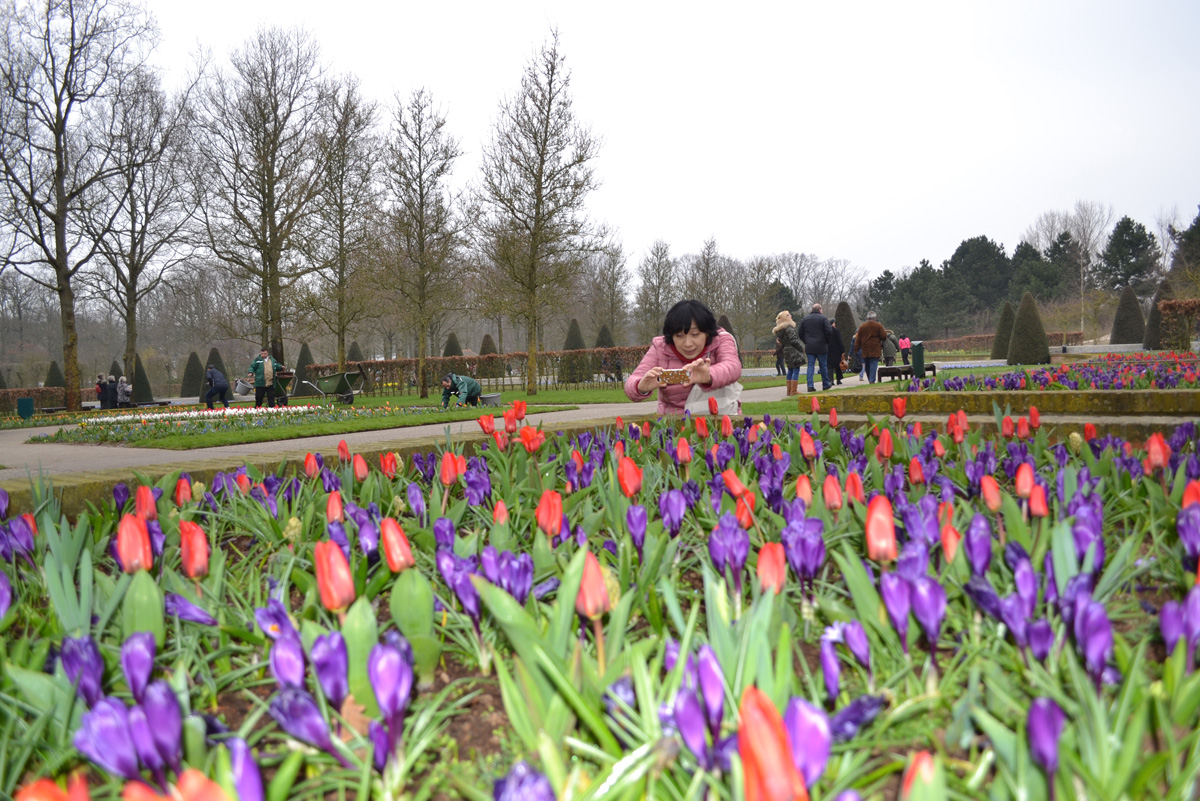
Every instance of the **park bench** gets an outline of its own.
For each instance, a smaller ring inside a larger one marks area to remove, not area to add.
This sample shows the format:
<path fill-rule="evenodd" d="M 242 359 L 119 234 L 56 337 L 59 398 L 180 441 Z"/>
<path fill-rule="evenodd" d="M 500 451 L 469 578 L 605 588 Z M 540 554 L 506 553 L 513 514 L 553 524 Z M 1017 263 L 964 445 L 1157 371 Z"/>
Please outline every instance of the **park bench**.
<path fill-rule="evenodd" d="M 327 400 L 332 396 L 341 402 L 347 404 L 353 404 L 354 395 L 361 393 L 367 377 L 360 366 L 358 370 L 332 374 L 304 381 L 321 395 L 323 400 Z"/>
<path fill-rule="evenodd" d="M 913 377 L 913 369 L 912 365 L 894 365 L 892 366 L 883 366 L 877 368 L 877 378 L 880 380 L 887 378 L 894 380 L 905 377 Z M 932 375 L 936 377 L 936 364 L 928 363 L 925 366 L 925 370 Z"/>
<path fill-rule="evenodd" d="M 167 401 L 152 401 L 148 402 L 139 402 L 135 404 L 136 408 L 163 406 L 169 406 L 171 402 Z"/>

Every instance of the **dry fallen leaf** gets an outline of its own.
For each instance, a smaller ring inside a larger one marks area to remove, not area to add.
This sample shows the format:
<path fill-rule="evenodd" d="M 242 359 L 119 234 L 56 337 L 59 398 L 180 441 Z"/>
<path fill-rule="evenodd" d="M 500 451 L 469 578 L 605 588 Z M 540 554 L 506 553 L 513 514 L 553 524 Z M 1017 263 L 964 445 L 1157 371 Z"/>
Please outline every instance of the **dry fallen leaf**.
<path fill-rule="evenodd" d="M 362 736 L 367 736 L 370 720 L 365 714 L 365 707 L 357 702 L 352 694 L 346 697 L 339 712 L 348 726 Z M 351 738 L 349 730 L 345 728 L 341 732 L 342 740 L 347 743 Z"/>

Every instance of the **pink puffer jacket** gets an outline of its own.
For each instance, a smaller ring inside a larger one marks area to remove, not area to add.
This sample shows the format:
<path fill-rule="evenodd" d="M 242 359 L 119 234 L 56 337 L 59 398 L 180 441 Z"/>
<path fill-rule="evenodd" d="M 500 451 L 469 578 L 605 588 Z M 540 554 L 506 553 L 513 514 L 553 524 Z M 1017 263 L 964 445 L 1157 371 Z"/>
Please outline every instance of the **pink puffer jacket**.
<path fill-rule="evenodd" d="M 712 383 L 704 389 L 720 388 L 735 382 L 740 378 L 742 366 L 738 355 L 735 337 L 719 328 L 717 335 L 700 355 L 710 359 Z M 625 392 L 631 401 L 646 401 L 651 395 L 642 395 L 638 390 L 638 383 L 651 368 L 680 369 L 695 359 L 685 361 L 672 344 L 667 343 L 663 336 L 654 337 L 652 344 L 638 366 L 625 381 Z M 691 390 L 691 385 L 668 385 L 659 390 L 658 414 L 683 414 L 687 398 Z"/>

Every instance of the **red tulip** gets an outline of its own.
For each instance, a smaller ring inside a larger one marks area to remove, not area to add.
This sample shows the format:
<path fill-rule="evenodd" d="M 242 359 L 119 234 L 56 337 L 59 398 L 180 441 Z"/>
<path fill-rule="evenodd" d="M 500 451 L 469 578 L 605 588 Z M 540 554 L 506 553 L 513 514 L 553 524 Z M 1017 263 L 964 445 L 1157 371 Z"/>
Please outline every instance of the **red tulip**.
<path fill-rule="evenodd" d="M 251 481 L 247 475 L 243 473 L 236 475 L 235 482 L 240 492 L 244 495 L 248 494 L 252 486 Z"/>
<path fill-rule="evenodd" d="M 596 620 L 611 609 L 611 604 L 603 572 L 595 555 L 589 550 L 586 554 L 582 579 L 576 600 L 576 610 L 578 614 L 590 620 Z"/>
<path fill-rule="evenodd" d="M 938 521 L 944 524 L 952 521 L 954 512 L 953 502 L 949 501 L 945 501 L 938 504 Z"/>
<path fill-rule="evenodd" d="M 923 427 L 921 422 L 918 421 L 913 424 L 912 429 L 912 434 L 919 439 L 923 437 Z"/>
<path fill-rule="evenodd" d="M 447 487 L 457 482 L 459 476 L 458 463 L 454 453 L 450 451 L 444 451 L 442 456 L 440 470 L 440 480 L 443 485 Z"/>
<path fill-rule="evenodd" d="M 899 419 L 903 419 L 906 413 L 907 402 L 907 398 L 899 396 L 892 399 L 892 406 L 893 414 Z"/>
<path fill-rule="evenodd" d="M 782 449 L 779 443 L 775 442 L 776 443 L 772 443 L 772 455 L 774 460 L 777 461 L 782 458 Z"/>
<path fill-rule="evenodd" d="M 479 416 L 478 421 L 477 421 L 482 431 L 489 436 L 493 434 L 495 430 L 493 413 Z"/>
<path fill-rule="evenodd" d="M 35 518 L 32 513 L 24 513 L 19 516 L 26 522 L 32 534 L 36 537 L 38 534 L 38 530 Z"/>
<path fill-rule="evenodd" d="M 915 786 L 930 787 L 935 778 L 935 768 L 932 755 L 927 751 L 920 751 L 912 756 L 912 760 L 906 770 L 902 782 L 901 797 L 902 801 L 909 799 Z"/>
<path fill-rule="evenodd" d="M 514 401 L 512 407 L 515 412 L 517 421 L 523 421 L 526 415 L 527 405 L 527 401 Z"/>
<path fill-rule="evenodd" d="M 791 745 L 780 714 L 766 694 L 754 686 L 748 686 L 743 692 L 739 710 L 738 749 L 744 772 L 744 801 L 808 801 L 808 793 L 803 779 L 793 762 Z"/>
<path fill-rule="evenodd" d="M 516 413 L 514 409 L 505 409 L 502 414 L 505 426 L 505 432 L 510 435 L 515 433 L 517 430 L 517 424 Z"/>
<path fill-rule="evenodd" d="M 836 477 L 828 474 L 824 480 L 822 489 L 824 505 L 828 509 L 833 511 L 840 510 L 843 504 L 842 492 L 841 487 Z"/>
<path fill-rule="evenodd" d="M 619 434 L 624 428 L 624 422 L 622 416 L 617 416 L 614 423 Z"/>
<path fill-rule="evenodd" d="M 1001 428 L 1001 433 L 1004 438 L 1009 439 L 1014 436 L 1014 424 L 1011 416 L 1006 416 L 1002 419 Z"/>
<path fill-rule="evenodd" d="M 1192 480 L 1185 487 L 1183 495 L 1181 508 L 1185 508 L 1196 503 L 1200 503 L 1200 481 Z"/>
<path fill-rule="evenodd" d="M 641 431 L 642 437 L 646 438 L 650 437 L 652 429 L 649 421 L 648 420 L 643 423 Z"/>
<path fill-rule="evenodd" d="M 909 468 L 909 480 L 911 485 L 923 485 L 925 480 L 922 466 L 917 458 L 913 457 L 910 461 Z"/>
<path fill-rule="evenodd" d="M 956 425 L 950 432 L 953 440 L 956 444 L 961 445 L 965 438 L 965 430 L 960 426 Z"/>
<path fill-rule="evenodd" d="M 682 464 L 689 464 L 692 459 L 692 451 L 689 440 L 682 435 L 677 442 L 676 454 L 678 461 Z"/>
<path fill-rule="evenodd" d="M 344 512 L 342 498 L 339 490 L 333 490 L 327 498 L 327 503 L 326 512 L 327 522 L 344 522 Z"/>
<path fill-rule="evenodd" d="M 812 413 L 818 413 L 820 410 L 820 404 L 818 396 L 814 395 L 810 398 L 811 402 L 811 409 Z"/>
<path fill-rule="evenodd" d="M 1023 440 L 1028 439 L 1030 435 L 1030 428 L 1028 420 L 1024 417 L 1020 417 L 1017 421 L 1016 434 L 1019 440 Z"/>
<path fill-rule="evenodd" d="M 342 550 L 336 543 L 329 540 L 317 542 L 314 547 L 314 560 L 318 587 L 322 603 L 329 611 L 339 612 L 345 609 L 354 601 L 356 596 L 353 579 L 349 564 Z"/>
<path fill-rule="evenodd" d="M 756 426 L 751 428 L 747 436 L 750 443 L 754 443 L 758 441 L 759 437 L 759 428 Z"/>
<path fill-rule="evenodd" d="M 1033 467 L 1027 462 L 1023 462 L 1018 468 L 1015 477 L 1015 490 L 1018 497 L 1026 499 L 1030 497 L 1034 483 Z"/>
<path fill-rule="evenodd" d="M 14 796 L 15 801 L 89 801 L 90 795 L 86 774 L 83 770 L 78 770 L 68 778 L 67 790 L 63 790 L 52 780 L 45 778 L 36 780 L 17 790 Z"/>
<path fill-rule="evenodd" d="M 306 454 L 304 461 L 304 471 L 307 478 L 310 479 L 316 478 L 320 470 L 316 456 L 310 452 Z"/>
<path fill-rule="evenodd" d="M 756 571 L 761 588 L 764 592 L 772 588 L 777 595 L 783 588 L 786 580 L 787 566 L 785 551 L 782 543 L 764 543 L 758 554 Z"/>
<path fill-rule="evenodd" d="M 958 423 L 959 428 L 966 432 L 969 428 L 967 416 L 964 410 L 960 408 L 957 413 Z"/>
<path fill-rule="evenodd" d="M 851 472 L 847 474 L 845 487 L 847 496 L 853 500 L 860 504 L 865 503 L 865 493 L 861 477 L 858 473 Z"/>
<path fill-rule="evenodd" d="M 337 451 L 339 459 L 342 463 L 350 462 L 350 451 L 348 445 L 344 439 L 338 442 Z"/>
<path fill-rule="evenodd" d="M 191 483 L 185 478 L 181 477 L 177 481 L 174 496 L 175 504 L 181 507 L 184 503 L 188 503 L 193 500 Z"/>
<path fill-rule="evenodd" d="M 1040 485 L 1035 484 L 1032 489 L 1029 498 L 1029 507 L 1031 515 L 1037 517 L 1047 517 L 1049 514 L 1048 506 L 1044 488 Z"/>
<path fill-rule="evenodd" d="M 353 473 L 356 481 L 361 482 L 367 478 L 369 471 L 368 466 L 364 458 L 361 454 L 355 454 L 353 458 Z"/>
<path fill-rule="evenodd" d="M 380 469 L 382 474 L 389 479 L 393 479 L 398 471 L 398 458 L 396 452 L 387 452 L 380 455 Z"/>
<path fill-rule="evenodd" d="M 811 483 L 808 475 L 802 474 L 796 480 L 795 488 L 796 490 L 796 497 L 801 498 L 804 502 L 807 509 L 812 506 L 813 495 Z"/>
<path fill-rule="evenodd" d="M 582 471 L 584 467 L 584 460 L 582 455 L 578 449 L 572 449 L 571 458 L 575 465 L 577 470 Z"/>
<path fill-rule="evenodd" d="M 528 453 L 536 453 L 545 441 L 545 435 L 541 430 L 527 425 L 522 428 L 520 434 L 522 444 Z"/>
<path fill-rule="evenodd" d="M 509 517 L 509 513 L 506 504 L 502 499 L 498 499 L 493 509 L 493 520 L 495 525 L 504 525 L 508 523 Z"/>
<path fill-rule="evenodd" d="M 120 559 L 124 573 L 134 574 L 141 570 L 149 570 L 153 565 L 153 555 L 146 520 L 137 515 L 125 514 L 118 523 L 117 544 L 117 553 Z"/>
<path fill-rule="evenodd" d="M 156 520 L 158 516 L 157 511 L 157 506 L 152 487 L 143 485 L 136 488 L 135 501 L 135 513 L 144 520 Z"/>
<path fill-rule="evenodd" d="M 752 527 L 754 523 L 753 513 L 756 505 L 756 496 L 752 493 L 747 493 L 737 499 L 735 507 L 735 513 L 742 528 L 748 529 Z"/>
<path fill-rule="evenodd" d="M 986 475 L 981 478 L 981 494 L 988 509 L 995 514 L 1001 507 L 1001 499 L 999 487 L 994 477 L 990 475 Z"/>
<path fill-rule="evenodd" d="M 708 404 L 709 414 L 714 416 L 717 415 L 719 409 L 717 401 L 715 397 L 710 396 L 708 399 Z"/>
<path fill-rule="evenodd" d="M 943 551 L 947 563 L 952 563 L 957 552 L 961 541 L 961 534 L 951 523 L 947 522 L 942 527 L 940 533 L 940 538 Z"/>
<path fill-rule="evenodd" d="M 1084 438 L 1087 443 L 1097 438 L 1097 431 L 1095 425 L 1089 422 L 1084 424 Z"/>
<path fill-rule="evenodd" d="M 897 559 L 897 547 L 895 533 L 894 512 L 890 500 L 884 495 L 877 495 L 869 502 L 865 530 L 868 557 L 877 562 L 889 562 Z"/>
<path fill-rule="evenodd" d="M 724 415 L 721 419 L 721 435 L 723 438 L 727 438 L 731 436 L 733 431 L 731 419 L 728 415 Z"/>
<path fill-rule="evenodd" d="M 811 460 L 815 458 L 815 444 L 812 437 L 805 429 L 801 429 L 799 437 L 800 441 L 800 449 L 805 459 Z"/>
<path fill-rule="evenodd" d="M 1171 453 L 1171 449 L 1160 432 L 1155 432 L 1146 442 L 1147 457 L 1146 461 L 1152 471 L 1162 470 L 1168 466 Z"/>
<path fill-rule="evenodd" d="M 739 498 L 750 492 L 745 485 L 744 485 L 735 471 L 731 469 L 726 469 L 722 474 L 724 485 L 733 497 Z"/>
<path fill-rule="evenodd" d="M 396 574 L 416 565 L 408 538 L 402 528 L 396 520 L 390 517 L 385 517 L 381 524 L 380 531 L 385 556 L 389 569 Z"/>
<path fill-rule="evenodd" d="M 181 567 L 184 575 L 192 579 L 198 579 L 207 575 L 209 568 L 209 545 L 207 536 L 203 530 L 198 524 L 188 521 L 181 521 L 179 525 L 181 545 Z"/>
<path fill-rule="evenodd" d="M 878 444 L 875 450 L 876 459 L 881 462 L 890 460 L 894 451 L 894 447 L 892 435 L 890 429 L 884 428 L 879 434 L 879 439 Z"/>
<path fill-rule="evenodd" d="M 506 432 L 496 431 L 493 436 L 497 449 L 501 452 L 505 452 L 509 444 L 508 435 Z"/>
<path fill-rule="evenodd" d="M 1040 428 L 1040 411 L 1034 406 L 1030 406 L 1028 414 L 1029 416 L 1029 426 L 1035 431 Z"/>
<path fill-rule="evenodd" d="M 548 537 L 553 538 L 559 534 L 562 526 L 563 511 L 562 496 L 554 490 L 544 490 L 535 512 L 535 516 L 539 527 Z"/>
<path fill-rule="evenodd" d="M 698 436 L 702 438 L 707 438 L 709 435 L 708 424 L 706 418 L 694 418 L 694 425 Z"/>
<path fill-rule="evenodd" d="M 613 452 L 614 458 L 619 460 L 620 457 L 624 456 L 625 452 L 625 446 L 624 441 L 617 441 L 613 447 Z"/>
<path fill-rule="evenodd" d="M 618 460 L 617 477 L 619 486 L 627 498 L 632 498 L 641 490 L 643 470 L 630 458 L 622 457 Z"/>
<path fill-rule="evenodd" d="M 836 407 L 830 410 L 828 417 L 828 422 L 829 426 L 834 428 L 838 427 L 838 416 L 837 412 Z"/>

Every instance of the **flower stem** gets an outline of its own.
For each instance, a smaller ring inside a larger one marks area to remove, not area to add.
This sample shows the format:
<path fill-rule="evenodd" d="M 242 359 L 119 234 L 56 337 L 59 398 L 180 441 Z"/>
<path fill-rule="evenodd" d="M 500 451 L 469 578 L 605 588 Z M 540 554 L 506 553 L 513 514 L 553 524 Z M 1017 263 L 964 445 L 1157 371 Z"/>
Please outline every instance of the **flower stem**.
<path fill-rule="evenodd" d="M 606 672 L 605 666 L 606 662 L 603 630 L 600 618 L 598 617 L 592 620 L 593 632 L 596 643 L 598 667 L 600 676 L 603 677 Z"/>

